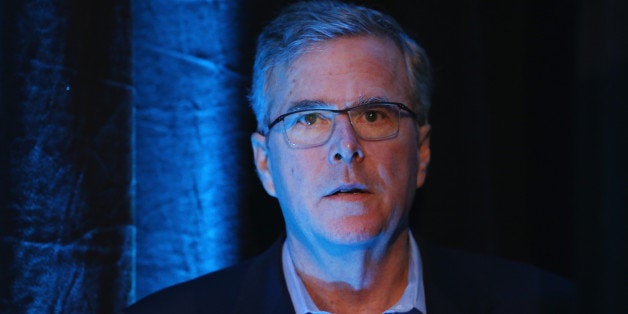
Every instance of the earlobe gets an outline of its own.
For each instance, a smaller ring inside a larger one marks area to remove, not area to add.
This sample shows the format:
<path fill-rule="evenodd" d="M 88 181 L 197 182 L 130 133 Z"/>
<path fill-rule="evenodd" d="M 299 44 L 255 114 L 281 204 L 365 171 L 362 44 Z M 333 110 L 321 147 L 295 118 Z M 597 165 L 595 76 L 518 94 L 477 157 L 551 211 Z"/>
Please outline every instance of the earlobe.
<path fill-rule="evenodd" d="M 420 127 L 419 141 L 418 146 L 418 150 L 419 164 L 417 176 L 417 188 L 420 188 L 424 183 L 431 156 L 430 145 L 430 134 L 431 128 L 429 124 Z"/>
<path fill-rule="evenodd" d="M 265 136 L 256 132 L 251 135 L 251 139 L 252 147 L 254 155 L 254 160 L 258 175 L 259 178 L 268 194 L 274 197 L 276 196 L 274 184 L 272 177 L 269 158 L 267 145 Z"/>

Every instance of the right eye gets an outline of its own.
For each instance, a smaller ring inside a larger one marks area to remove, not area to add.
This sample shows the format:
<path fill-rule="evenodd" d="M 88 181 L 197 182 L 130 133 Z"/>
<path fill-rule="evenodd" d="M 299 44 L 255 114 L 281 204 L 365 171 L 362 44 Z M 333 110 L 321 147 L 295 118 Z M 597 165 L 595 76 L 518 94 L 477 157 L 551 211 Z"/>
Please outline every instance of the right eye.
<path fill-rule="evenodd" d="M 325 112 L 321 111 L 304 111 L 292 114 L 291 114 L 284 119 L 285 124 L 287 128 L 304 128 L 309 129 L 327 127 L 332 123 L 331 118 L 327 116 Z"/>
<path fill-rule="evenodd" d="M 312 112 L 314 113 L 305 113 L 299 116 L 298 120 L 297 118 L 297 123 L 299 123 L 307 125 L 312 125 L 316 123 L 321 117 L 319 113 Z"/>

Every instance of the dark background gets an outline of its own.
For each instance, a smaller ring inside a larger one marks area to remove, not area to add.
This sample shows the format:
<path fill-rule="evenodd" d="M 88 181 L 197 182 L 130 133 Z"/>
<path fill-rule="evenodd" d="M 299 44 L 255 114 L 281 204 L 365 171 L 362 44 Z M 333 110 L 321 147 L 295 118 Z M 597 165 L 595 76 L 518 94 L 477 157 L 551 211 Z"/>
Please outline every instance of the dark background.
<path fill-rule="evenodd" d="M 246 100 L 257 33 L 288 1 L 217 1 L 89 2 L 59 0 L 2 3 L 2 126 L 0 241 L 1 312 L 109 312 L 160 288 L 242 260 L 263 251 L 282 231 L 282 219 L 276 201 L 265 194 L 254 173 L 248 137 L 255 127 Z M 434 69 L 435 86 L 430 117 L 432 157 L 426 184 L 417 195 L 411 222 L 421 237 L 455 248 L 493 254 L 548 269 L 578 283 L 582 313 L 619 313 L 627 311 L 622 293 L 627 283 L 626 180 L 626 106 L 627 4 L 620 1 L 430 1 L 360 1 L 391 14 L 426 48 Z"/>

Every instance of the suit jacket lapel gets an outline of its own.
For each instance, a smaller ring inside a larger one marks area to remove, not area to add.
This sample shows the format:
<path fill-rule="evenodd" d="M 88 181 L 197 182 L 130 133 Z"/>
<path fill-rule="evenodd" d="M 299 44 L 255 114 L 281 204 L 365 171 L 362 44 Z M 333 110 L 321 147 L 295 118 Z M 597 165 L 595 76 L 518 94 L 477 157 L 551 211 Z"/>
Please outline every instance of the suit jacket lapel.
<path fill-rule="evenodd" d="M 272 247 L 256 259 L 246 271 L 244 278 L 245 284 L 242 288 L 239 295 L 236 307 L 236 313 L 293 313 L 294 311 L 292 304 L 283 274 L 281 258 L 281 252 L 284 239 L 283 237 L 274 243 Z"/>
<path fill-rule="evenodd" d="M 474 313 L 492 313 L 490 293 L 480 288 L 466 289 L 470 286 L 465 285 L 470 278 L 458 275 L 460 272 L 465 273 L 465 270 L 458 269 L 469 265 L 460 264 L 457 257 L 449 252 L 431 244 L 421 239 L 417 239 L 423 267 L 423 277 L 426 299 L 426 306 L 428 314 L 435 314 L 448 313 L 446 314 L 463 313 L 467 314 Z"/>

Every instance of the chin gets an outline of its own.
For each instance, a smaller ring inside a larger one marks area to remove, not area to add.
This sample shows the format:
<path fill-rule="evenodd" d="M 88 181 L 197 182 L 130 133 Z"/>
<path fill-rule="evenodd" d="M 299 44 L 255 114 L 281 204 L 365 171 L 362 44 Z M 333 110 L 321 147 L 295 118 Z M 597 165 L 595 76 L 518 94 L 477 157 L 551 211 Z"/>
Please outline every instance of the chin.
<path fill-rule="evenodd" d="M 334 244 L 341 245 L 368 245 L 377 239 L 383 237 L 385 228 L 381 223 L 375 223 L 358 219 L 347 219 L 336 223 L 332 229 L 326 231 L 328 241 Z"/>

